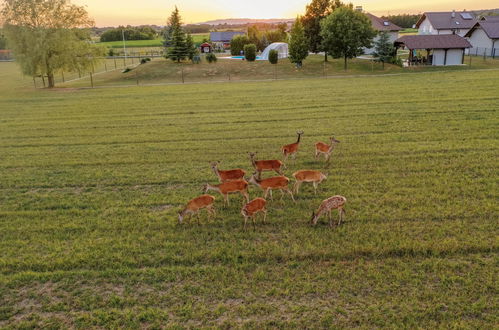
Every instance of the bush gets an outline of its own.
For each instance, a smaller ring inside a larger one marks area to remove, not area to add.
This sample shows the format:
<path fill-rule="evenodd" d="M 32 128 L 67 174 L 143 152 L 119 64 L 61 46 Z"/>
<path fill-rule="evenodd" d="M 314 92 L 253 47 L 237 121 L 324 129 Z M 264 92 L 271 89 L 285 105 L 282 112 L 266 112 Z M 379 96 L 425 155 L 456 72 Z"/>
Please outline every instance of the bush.
<path fill-rule="evenodd" d="M 232 38 L 230 46 L 231 48 L 231 55 L 234 56 L 240 55 L 241 51 L 243 50 L 245 45 L 250 44 L 250 42 L 249 38 L 245 35 L 237 35 Z"/>
<path fill-rule="evenodd" d="M 269 62 L 272 64 L 277 64 L 278 62 L 278 51 L 273 49 L 269 51 Z"/>
<path fill-rule="evenodd" d="M 132 69 L 127 67 L 128 68 L 126 68 L 121 72 L 123 73 L 127 73 L 131 71 L 132 71 Z"/>
<path fill-rule="evenodd" d="M 210 63 L 216 62 L 217 60 L 217 58 L 215 54 L 213 53 L 209 53 L 207 54 L 206 55 L 206 60 Z"/>
<path fill-rule="evenodd" d="M 256 57 L 256 45 L 254 44 L 249 44 L 244 46 L 244 52 L 246 60 L 250 62 L 255 61 Z"/>
<path fill-rule="evenodd" d="M 150 27 L 145 26 L 143 27 L 133 27 L 129 26 L 125 27 L 121 26 L 120 27 L 107 30 L 100 37 L 100 41 L 103 42 L 115 41 L 119 41 L 123 40 L 123 32 L 126 40 L 153 40 L 157 35 L 156 31 Z"/>
<path fill-rule="evenodd" d="M 112 56 L 111 57 L 115 55 L 114 51 L 111 47 L 108 51 L 108 56 Z"/>
<path fill-rule="evenodd" d="M 140 62 L 142 64 L 144 64 L 148 62 L 146 58 L 142 58 Z"/>

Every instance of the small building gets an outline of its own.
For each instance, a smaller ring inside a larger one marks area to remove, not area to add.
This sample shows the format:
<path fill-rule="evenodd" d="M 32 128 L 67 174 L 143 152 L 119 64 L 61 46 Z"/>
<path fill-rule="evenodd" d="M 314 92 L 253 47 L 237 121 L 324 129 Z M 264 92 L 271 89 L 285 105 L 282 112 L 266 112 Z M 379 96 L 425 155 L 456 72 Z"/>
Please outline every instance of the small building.
<path fill-rule="evenodd" d="M 211 44 L 205 42 L 200 45 L 200 52 L 203 53 L 210 53 L 212 52 L 212 48 Z"/>
<path fill-rule="evenodd" d="M 387 32 L 389 39 L 389 43 L 393 43 L 397 40 L 399 36 L 399 32 L 402 28 L 398 26 L 387 20 L 385 20 L 369 13 L 365 13 L 371 21 L 373 29 L 377 31 L 378 35 L 373 39 L 373 46 L 370 48 L 364 48 L 364 54 L 372 54 L 374 51 L 374 44 L 379 38 L 379 32 Z"/>
<path fill-rule="evenodd" d="M 465 37 L 467 37 L 473 48 L 470 50 L 470 54 L 475 55 L 488 56 L 492 57 L 499 56 L 499 16 L 498 19 L 487 19 L 479 21 L 469 30 Z"/>
<path fill-rule="evenodd" d="M 440 65 L 459 65 L 464 64 L 464 58 L 465 50 L 471 47 L 471 44 L 463 37 L 453 34 L 448 34 L 444 35 L 408 35 L 398 38 L 394 43 L 396 48 L 406 47 L 409 51 L 409 65 L 418 65 L 416 64 L 437 66 Z"/>
<path fill-rule="evenodd" d="M 461 12 L 451 11 L 453 12 L 425 12 L 419 19 L 415 26 L 418 30 L 418 35 L 426 35 L 455 34 L 463 37 L 473 26 L 477 21 L 473 12 L 469 12 L 465 11 Z"/>
<path fill-rule="evenodd" d="M 245 32 L 237 31 L 225 31 L 223 32 L 210 32 L 210 40 L 216 48 L 226 49 L 230 48 L 230 43 L 233 37 L 237 35 L 243 35 L 247 34 Z"/>

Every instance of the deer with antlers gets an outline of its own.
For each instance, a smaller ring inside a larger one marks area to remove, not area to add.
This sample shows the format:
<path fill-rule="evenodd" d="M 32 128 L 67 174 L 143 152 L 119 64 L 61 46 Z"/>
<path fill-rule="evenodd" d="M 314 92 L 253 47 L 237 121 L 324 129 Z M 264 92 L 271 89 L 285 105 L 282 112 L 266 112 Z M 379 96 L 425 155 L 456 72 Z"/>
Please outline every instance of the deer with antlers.
<path fill-rule="evenodd" d="M 339 216 L 339 220 L 337 225 L 341 225 L 340 224 L 343 219 L 343 215 L 347 213 L 344 208 L 346 203 L 346 198 L 342 196 L 337 195 L 329 198 L 323 201 L 316 212 L 312 212 L 312 217 L 310 221 L 312 225 L 316 225 L 317 221 L 322 215 L 326 213 L 328 214 L 329 222 L 330 227 L 333 227 L 333 223 L 331 211 L 338 208 Z"/>
<path fill-rule="evenodd" d="M 294 143 L 283 146 L 281 149 L 284 156 L 284 160 L 285 162 L 290 154 L 294 160 L 295 158 L 299 147 L 301 136 L 304 132 L 302 131 L 297 131 L 297 141 Z"/>
<path fill-rule="evenodd" d="M 255 157 L 257 153 L 252 153 L 250 152 L 249 154 L 252 165 L 257 172 L 260 179 L 261 177 L 261 173 L 265 171 L 274 171 L 280 175 L 284 175 L 281 168 L 285 165 L 279 160 L 255 160 Z"/>
<path fill-rule="evenodd" d="M 224 200 L 224 206 L 225 204 L 229 205 L 229 193 L 239 193 L 245 198 L 247 202 L 249 202 L 248 183 L 244 180 L 233 180 L 235 181 L 230 181 L 222 183 L 217 185 L 205 184 L 203 188 L 203 192 L 206 193 L 210 190 L 217 191 L 223 196 Z"/>
<path fill-rule="evenodd" d="M 303 182 L 312 182 L 314 188 L 314 192 L 316 195 L 317 191 L 317 188 L 320 183 L 328 177 L 320 171 L 310 170 L 300 170 L 295 172 L 291 175 L 295 178 L 296 181 L 293 187 L 293 192 L 297 195 L 300 187 Z"/>
<path fill-rule="evenodd" d="M 333 151 L 336 144 L 341 142 L 333 137 L 335 136 L 331 137 L 330 138 L 330 145 L 327 144 L 323 142 L 317 142 L 315 145 L 315 157 L 317 160 L 320 155 L 324 155 L 326 161 L 329 161 L 331 155 Z"/>
<path fill-rule="evenodd" d="M 257 174 L 255 171 L 248 181 L 248 182 L 252 183 L 260 188 L 264 191 L 264 199 L 270 193 L 271 200 L 273 200 L 272 194 L 272 190 L 281 190 L 281 201 L 283 197 L 285 192 L 289 193 L 293 201 L 295 201 L 292 191 L 288 188 L 289 180 L 286 176 L 279 176 L 263 179 L 257 178 Z"/>
<path fill-rule="evenodd" d="M 244 219 L 244 228 L 246 228 L 246 226 L 248 218 L 252 219 L 254 229 L 256 229 L 256 226 L 255 217 L 257 213 L 263 213 L 263 221 L 265 224 L 266 220 L 267 211 L 266 206 L 266 200 L 263 198 L 258 197 L 260 198 L 256 198 L 242 207 L 241 214 L 243 215 Z"/>
<path fill-rule="evenodd" d="M 214 205 L 215 197 L 210 195 L 205 194 L 195 198 L 188 202 L 186 206 L 183 210 L 178 213 L 178 219 L 179 223 L 182 223 L 184 219 L 188 216 L 192 216 L 197 213 L 197 221 L 199 225 L 199 213 L 202 209 L 206 209 L 209 215 L 215 216 L 216 212 L 215 213 Z"/>
<path fill-rule="evenodd" d="M 219 170 L 218 167 L 219 163 L 220 165 L 220 161 L 216 161 L 211 163 L 211 167 L 215 174 L 219 179 L 221 183 L 229 181 L 244 179 L 246 172 L 240 168 L 236 169 L 228 170 Z"/>

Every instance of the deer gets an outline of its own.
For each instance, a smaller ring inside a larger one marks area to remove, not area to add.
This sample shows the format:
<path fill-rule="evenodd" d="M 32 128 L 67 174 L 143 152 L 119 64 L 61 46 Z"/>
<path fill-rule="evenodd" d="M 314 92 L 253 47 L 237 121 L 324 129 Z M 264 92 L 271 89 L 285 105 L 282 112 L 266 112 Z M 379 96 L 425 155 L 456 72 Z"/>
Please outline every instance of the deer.
<path fill-rule="evenodd" d="M 214 205 L 215 197 L 210 195 L 204 194 L 189 201 L 183 210 L 178 213 L 178 220 L 180 225 L 187 216 L 192 216 L 197 213 L 197 221 L 199 225 L 199 213 L 201 209 L 206 209 L 209 215 L 215 216 L 216 212 L 215 213 Z"/>
<path fill-rule="evenodd" d="M 205 184 L 203 187 L 203 192 L 206 193 L 211 190 L 219 192 L 223 196 L 224 200 L 224 205 L 230 205 L 229 200 L 228 193 L 235 193 L 239 192 L 246 200 L 246 202 L 249 202 L 248 183 L 244 180 L 233 180 L 235 181 L 230 181 L 222 183 L 217 185 Z"/>
<path fill-rule="evenodd" d="M 339 216 L 339 220 L 337 225 L 339 226 L 343 219 L 343 215 L 347 213 L 344 208 L 346 203 L 346 198 L 340 195 L 336 195 L 324 200 L 321 204 L 316 212 L 312 212 L 311 224 L 315 226 L 318 220 L 323 214 L 327 213 L 329 220 L 329 226 L 333 228 L 333 223 L 331 211 L 338 208 Z"/>
<path fill-rule="evenodd" d="M 336 144 L 336 143 L 340 143 L 340 141 L 335 139 L 334 136 L 330 138 L 330 142 L 331 144 L 329 145 L 323 142 L 317 142 L 315 145 L 315 157 L 317 160 L 319 156 L 323 154 L 325 157 L 326 162 L 328 162 Z"/>
<path fill-rule="evenodd" d="M 257 172 L 260 179 L 261 177 L 261 173 L 264 171 L 274 171 L 278 174 L 283 176 L 283 173 L 281 169 L 284 165 L 280 160 L 255 160 L 255 157 L 257 153 L 252 153 L 250 152 L 249 154 L 252 165 Z"/>
<path fill-rule="evenodd" d="M 293 195 L 292 191 L 288 188 L 289 178 L 283 176 L 279 176 L 263 179 L 256 178 L 257 173 L 255 171 L 248 181 L 249 182 L 261 188 L 264 192 L 264 198 L 266 199 L 269 192 L 272 201 L 273 199 L 272 194 L 272 190 L 281 190 L 281 201 L 283 197 L 285 192 L 289 193 L 293 201 L 296 202 Z"/>
<path fill-rule="evenodd" d="M 215 174 L 219 179 L 220 183 L 236 180 L 244 179 L 246 172 L 240 168 L 236 169 L 228 170 L 219 170 L 218 167 L 219 163 L 220 165 L 220 161 L 216 161 L 211 163 L 211 167 Z"/>
<path fill-rule="evenodd" d="M 290 154 L 294 160 L 295 158 L 299 147 L 301 136 L 304 132 L 302 131 L 297 131 L 297 141 L 294 143 L 283 146 L 281 149 L 284 156 L 284 160 L 285 162 Z"/>
<path fill-rule="evenodd" d="M 322 183 L 323 180 L 328 179 L 326 175 L 319 171 L 311 170 L 300 170 L 295 172 L 291 175 L 295 178 L 296 181 L 293 187 L 293 192 L 297 195 L 300 187 L 303 182 L 312 182 L 314 189 L 314 193 L 316 196 L 317 192 L 317 188 L 320 183 Z"/>
<path fill-rule="evenodd" d="M 267 213 L 266 204 L 266 200 L 263 198 L 258 197 L 254 199 L 250 202 L 243 206 L 241 213 L 243 215 L 244 219 L 244 228 L 245 230 L 248 218 L 252 219 L 254 229 L 256 229 L 255 217 L 257 213 L 262 212 L 263 214 L 263 221 L 265 224 L 266 220 Z"/>

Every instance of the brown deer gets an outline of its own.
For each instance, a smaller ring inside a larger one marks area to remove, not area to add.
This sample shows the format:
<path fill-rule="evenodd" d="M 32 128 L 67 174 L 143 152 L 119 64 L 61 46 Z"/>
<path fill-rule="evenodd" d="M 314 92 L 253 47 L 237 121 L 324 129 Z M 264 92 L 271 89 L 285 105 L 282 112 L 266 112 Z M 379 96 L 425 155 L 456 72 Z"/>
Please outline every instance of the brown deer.
<path fill-rule="evenodd" d="M 189 215 L 190 216 L 197 214 L 197 221 L 199 225 L 199 213 L 201 209 L 206 209 L 210 215 L 215 216 L 215 210 L 213 204 L 215 200 L 215 197 L 205 194 L 193 199 L 189 201 L 184 209 L 178 213 L 178 219 L 179 223 L 182 223 L 184 219 Z"/>
<path fill-rule="evenodd" d="M 217 185 L 205 184 L 203 188 L 203 192 L 206 193 L 210 190 L 217 191 L 223 196 L 224 200 L 224 206 L 225 204 L 229 205 L 229 200 L 228 193 L 235 193 L 239 192 L 246 200 L 246 202 L 249 202 L 248 183 L 244 180 L 233 180 L 235 181 L 230 181 L 222 183 Z"/>
<path fill-rule="evenodd" d="M 297 131 L 297 141 L 294 143 L 283 146 L 281 149 L 284 156 L 284 160 L 285 162 L 290 154 L 294 160 L 295 158 L 299 147 L 301 136 L 304 132 L 302 131 Z"/>
<path fill-rule="evenodd" d="M 255 160 L 255 157 L 257 153 L 249 153 L 250 158 L 252 165 L 257 172 L 260 179 L 262 171 L 274 171 L 280 175 L 284 175 L 281 168 L 285 165 L 279 160 Z"/>
<path fill-rule="evenodd" d="M 265 224 L 266 220 L 267 211 L 266 206 L 266 200 L 263 198 L 258 197 L 254 199 L 250 202 L 243 206 L 241 213 L 243 215 L 244 219 L 244 228 L 246 228 L 246 226 L 248 218 L 251 218 L 253 223 L 254 229 L 256 229 L 255 217 L 257 213 L 262 212 L 263 214 L 263 221 Z"/>
<path fill-rule="evenodd" d="M 325 160 L 328 162 L 336 144 L 341 142 L 333 137 L 330 137 L 330 145 L 327 144 L 322 142 L 317 142 L 315 145 L 315 157 L 317 160 L 319 156 L 323 154 L 325 156 Z"/>
<path fill-rule="evenodd" d="M 272 194 L 272 190 L 281 190 L 281 201 L 283 197 L 285 192 L 289 193 L 293 201 L 295 201 L 292 191 L 288 187 L 289 182 L 288 178 L 284 176 L 280 176 L 263 179 L 262 180 L 258 179 L 255 171 L 248 181 L 261 188 L 264 192 L 264 198 L 266 199 L 269 192 L 272 201 L 273 199 Z"/>
<path fill-rule="evenodd" d="M 344 207 L 346 203 L 346 198 L 342 196 L 337 195 L 329 198 L 323 201 L 320 206 L 316 213 L 312 212 L 311 224 L 316 225 L 317 221 L 322 215 L 326 213 L 328 214 L 329 222 L 330 227 L 333 227 L 333 223 L 331 211 L 338 208 L 339 216 L 339 220 L 337 225 L 339 225 L 343 219 L 343 215 L 346 214 Z"/>
<path fill-rule="evenodd" d="M 291 175 L 295 178 L 296 181 L 293 188 L 293 192 L 297 195 L 300 187 L 303 182 L 312 182 L 314 188 L 314 192 L 316 195 L 317 191 L 317 188 L 320 183 L 328 177 L 324 174 L 318 171 L 312 170 L 300 170 L 295 172 Z"/>
<path fill-rule="evenodd" d="M 219 170 L 218 167 L 220 161 L 215 162 L 211 163 L 211 167 L 215 174 L 219 179 L 221 183 L 235 180 L 244 179 L 244 177 L 246 173 L 245 171 L 241 169 L 223 170 Z"/>

